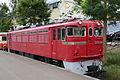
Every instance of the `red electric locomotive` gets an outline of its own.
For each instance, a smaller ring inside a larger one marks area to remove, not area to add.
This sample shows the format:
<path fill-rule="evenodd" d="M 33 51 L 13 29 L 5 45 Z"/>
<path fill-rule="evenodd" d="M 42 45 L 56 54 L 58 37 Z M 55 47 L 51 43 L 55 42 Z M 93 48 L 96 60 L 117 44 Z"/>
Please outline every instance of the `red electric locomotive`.
<path fill-rule="evenodd" d="M 0 49 L 7 49 L 7 32 L 0 32 Z"/>
<path fill-rule="evenodd" d="M 103 26 L 100 21 L 79 20 L 73 20 L 71 21 L 57 23 L 41 26 L 36 27 L 27 29 L 20 30 L 9 32 L 9 47 L 12 51 L 13 50 L 26 53 L 30 55 L 37 55 L 41 58 L 43 58 L 44 56 L 45 61 L 49 62 L 52 60 L 57 62 L 57 60 L 63 62 L 64 68 L 71 71 L 76 72 L 80 72 L 78 73 L 85 74 L 89 72 L 102 70 L 101 69 L 103 53 Z"/>

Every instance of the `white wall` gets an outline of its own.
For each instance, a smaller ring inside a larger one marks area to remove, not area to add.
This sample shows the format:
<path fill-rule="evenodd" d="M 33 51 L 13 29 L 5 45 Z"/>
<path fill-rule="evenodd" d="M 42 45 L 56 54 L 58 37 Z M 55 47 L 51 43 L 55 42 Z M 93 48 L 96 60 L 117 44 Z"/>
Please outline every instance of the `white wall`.
<path fill-rule="evenodd" d="M 72 10 L 72 9 L 76 4 L 78 6 L 76 2 L 73 0 L 47 0 L 45 1 L 49 4 L 51 4 L 55 2 L 59 2 L 58 7 L 58 8 L 53 9 L 51 15 L 51 19 L 55 19 L 61 17 L 59 16 L 63 14 L 61 13 L 67 13 Z M 81 18 L 85 17 L 82 13 L 82 9 L 79 14 L 77 13 L 73 13 L 73 15 L 71 16 L 76 17 L 83 17 Z M 69 15 L 69 14 L 68 13 L 68 15 Z"/>

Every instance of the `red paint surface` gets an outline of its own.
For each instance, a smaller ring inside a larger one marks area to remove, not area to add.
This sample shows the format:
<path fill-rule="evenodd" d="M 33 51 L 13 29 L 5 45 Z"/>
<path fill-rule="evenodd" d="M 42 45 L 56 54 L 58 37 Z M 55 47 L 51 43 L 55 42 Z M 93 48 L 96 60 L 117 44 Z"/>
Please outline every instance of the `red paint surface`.
<path fill-rule="evenodd" d="M 103 44 L 95 44 L 96 41 L 101 42 L 103 42 L 103 37 L 99 37 L 91 36 L 93 37 L 88 36 L 88 28 L 91 27 L 94 29 L 94 27 L 100 28 L 104 27 L 101 25 L 103 24 L 97 25 L 97 23 L 95 23 L 100 21 L 91 21 L 83 20 L 81 25 L 77 23 L 81 20 L 77 20 L 77 21 L 68 22 L 52 24 L 38 27 L 34 28 L 32 28 L 21 30 L 9 32 L 9 45 L 10 49 L 11 49 L 28 53 L 38 55 L 47 57 L 61 60 L 74 62 L 77 61 L 83 61 L 88 60 L 101 59 L 103 55 Z M 60 29 L 69 27 L 70 26 L 74 26 L 81 27 L 86 26 L 86 36 L 84 37 L 72 37 L 66 36 L 66 40 L 62 41 L 63 40 L 57 40 L 58 38 L 57 34 L 59 34 L 56 31 L 56 40 L 53 40 L 52 39 L 52 30 L 55 29 Z M 61 44 L 64 42 L 86 42 L 86 44 L 74 45 L 68 45 L 70 44 L 65 45 Z M 21 33 L 29 32 L 34 31 L 32 32 L 36 32 L 42 30 L 48 30 L 48 32 L 44 33 L 26 34 L 23 35 Z M 14 35 L 16 34 L 20 34 L 22 35 Z"/>

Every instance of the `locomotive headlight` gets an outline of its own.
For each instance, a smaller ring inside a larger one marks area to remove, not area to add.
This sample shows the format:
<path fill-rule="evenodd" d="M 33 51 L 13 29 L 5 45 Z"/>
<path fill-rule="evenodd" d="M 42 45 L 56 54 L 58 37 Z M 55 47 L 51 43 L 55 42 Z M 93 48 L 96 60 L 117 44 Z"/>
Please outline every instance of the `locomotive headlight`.
<path fill-rule="evenodd" d="M 98 27 L 100 24 L 100 22 L 97 22 Z"/>
<path fill-rule="evenodd" d="M 82 21 L 79 21 L 78 24 L 82 24 Z"/>

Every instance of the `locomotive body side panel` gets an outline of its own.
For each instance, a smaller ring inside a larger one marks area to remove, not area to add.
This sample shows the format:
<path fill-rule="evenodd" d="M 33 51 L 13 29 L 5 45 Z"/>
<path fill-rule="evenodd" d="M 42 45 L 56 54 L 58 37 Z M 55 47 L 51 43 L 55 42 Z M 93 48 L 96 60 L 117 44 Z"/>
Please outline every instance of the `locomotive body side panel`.
<path fill-rule="evenodd" d="M 47 57 L 64 61 L 74 62 L 77 61 L 94 60 L 102 58 L 103 50 L 103 43 L 102 45 L 103 37 L 99 35 L 96 35 L 102 32 L 102 25 L 97 25 L 97 21 L 91 21 L 83 20 L 81 24 L 78 23 L 82 20 L 76 20 L 78 21 L 74 21 L 62 23 L 53 24 L 45 26 L 42 26 L 34 28 L 27 29 L 23 30 L 15 31 L 9 33 L 11 37 L 9 41 L 10 47 L 10 49 L 37 55 Z"/>
<path fill-rule="evenodd" d="M 50 42 L 49 39 L 50 41 L 49 37 L 50 39 L 49 34 L 49 30 L 47 29 L 38 29 L 34 30 L 29 30 L 17 33 L 11 33 L 14 35 L 11 35 L 11 39 L 9 43 L 10 45 L 10 49 L 11 49 L 19 51 L 28 53 L 37 55 L 42 56 L 51 57 L 51 53 L 50 55 L 51 50 L 50 48 L 51 46 L 49 42 Z"/>

